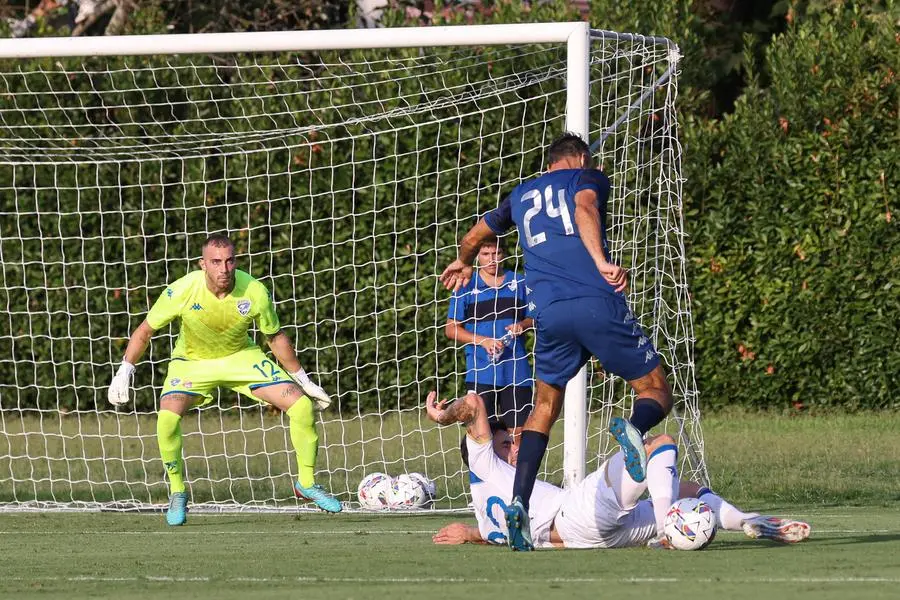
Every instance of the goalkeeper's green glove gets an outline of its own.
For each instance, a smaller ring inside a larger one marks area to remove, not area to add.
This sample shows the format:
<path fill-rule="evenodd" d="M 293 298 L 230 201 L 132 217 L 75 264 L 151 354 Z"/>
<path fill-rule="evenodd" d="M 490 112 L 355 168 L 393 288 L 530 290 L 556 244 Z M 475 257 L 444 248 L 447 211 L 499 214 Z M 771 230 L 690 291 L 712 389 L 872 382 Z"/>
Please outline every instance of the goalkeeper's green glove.
<path fill-rule="evenodd" d="M 312 382 L 302 367 L 296 373 L 289 373 L 293 380 L 300 386 L 304 393 L 315 401 L 316 407 L 320 410 L 324 410 L 328 408 L 332 401 L 330 396 L 318 385 Z"/>

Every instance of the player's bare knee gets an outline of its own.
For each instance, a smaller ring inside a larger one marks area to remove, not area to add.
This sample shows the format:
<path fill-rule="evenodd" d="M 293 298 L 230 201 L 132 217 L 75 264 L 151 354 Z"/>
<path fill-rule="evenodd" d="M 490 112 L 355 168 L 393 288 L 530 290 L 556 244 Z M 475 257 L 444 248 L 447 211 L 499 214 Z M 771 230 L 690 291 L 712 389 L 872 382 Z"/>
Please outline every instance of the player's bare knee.
<path fill-rule="evenodd" d="M 667 445 L 677 445 L 675 440 L 671 435 L 665 434 L 659 434 L 648 438 L 645 442 L 645 448 L 649 456 L 652 452 L 661 447 Z"/>

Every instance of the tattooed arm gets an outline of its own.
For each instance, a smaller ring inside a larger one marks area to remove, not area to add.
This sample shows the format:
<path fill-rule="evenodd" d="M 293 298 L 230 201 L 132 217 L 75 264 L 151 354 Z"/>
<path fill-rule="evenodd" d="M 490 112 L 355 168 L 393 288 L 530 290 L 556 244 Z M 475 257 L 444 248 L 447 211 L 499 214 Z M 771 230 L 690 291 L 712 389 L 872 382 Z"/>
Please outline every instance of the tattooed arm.
<path fill-rule="evenodd" d="M 428 394 L 426 401 L 426 409 L 429 419 L 441 425 L 446 425 L 459 422 L 463 424 L 466 428 L 467 435 L 480 444 L 491 440 L 492 436 L 483 401 L 477 394 L 471 393 L 450 403 L 445 399 L 437 402 L 437 392 L 433 391 Z"/>

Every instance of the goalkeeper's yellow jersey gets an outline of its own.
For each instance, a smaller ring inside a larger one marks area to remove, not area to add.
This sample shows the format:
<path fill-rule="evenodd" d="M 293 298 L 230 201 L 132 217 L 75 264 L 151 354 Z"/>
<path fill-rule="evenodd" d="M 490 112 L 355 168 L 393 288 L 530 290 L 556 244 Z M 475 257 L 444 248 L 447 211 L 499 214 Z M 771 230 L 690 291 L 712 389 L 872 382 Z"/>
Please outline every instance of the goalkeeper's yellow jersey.
<path fill-rule="evenodd" d="M 254 321 L 264 334 L 272 335 L 279 331 L 280 324 L 267 288 L 260 282 L 244 271 L 235 270 L 235 286 L 229 295 L 219 299 L 207 288 L 204 271 L 193 271 L 169 285 L 147 314 L 146 320 L 152 329 L 158 330 L 174 320 L 180 318 L 181 329 L 171 357 L 191 360 L 210 359 L 224 357 L 256 345 L 248 334 L 248 330 Z"/>

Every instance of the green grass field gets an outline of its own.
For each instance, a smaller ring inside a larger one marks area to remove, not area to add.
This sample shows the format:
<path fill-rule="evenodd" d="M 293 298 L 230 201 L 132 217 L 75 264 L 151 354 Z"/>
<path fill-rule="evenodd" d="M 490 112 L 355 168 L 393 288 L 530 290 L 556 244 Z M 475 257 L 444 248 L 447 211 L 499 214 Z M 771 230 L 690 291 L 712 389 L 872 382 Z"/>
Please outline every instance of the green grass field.
<path fill-rule="evenodd" d="M 786 547 L 747 539 L 741 533 L 721 532 L 710 549 L 699 553 L 657 552 L 641 549 L 594 551 L 542 551 L 522 556 L 501 548 L 476 546 L 438 547 L 430 543 L 431 534 L 445 523 L 470 517 L 457 515 L 399 516 L 352 514 L 208 515 L 192 514 L 186 527 L 169 530 L 159 514 L 74 513 L 0 513 L 0 598 L 109 597 L 267 598 L 272 597 L 353 598 L 471 598 L 482 595 L 553 598 L 591 597 L 642 598 L 658 593 L 695 600 L 726 598 L 895 598 L 900 580 L 900 462 L 896 457 L 896 432 L 900 430 L 900 414 L 879 414 L 788 417 L 734 413 L 706 417 L 703 422 L 707 459 L 716 489 L 744 508 L 807 519 L 813 526 L 812 538 L 799 545 Z"/>
<path fill-rule="evenodd" d="M 43 597 L 185 598 L 444 598 L 539 597 L 544 600 L 579 597 L 645 598 L 661 592 L 673 598 L 896 598 L 900 575 L 900 531 L 894 509 L 838 508 L 793 509 L 790 513 L 808 517 L 814 529 L 813 537 L 800 545 L 787 547 L 748 539 L 737 533 L 722 533 L 707 551 L 690 553 L 638 549 L 595 551 L 542 551 L 529 554 L 515 554 L 501 547 L 432 545 L 430 535 L 449 519 L 441 516 L 407 517 L 306 514 L 298 517 L 266 515 L 196 515 L 183 528 L 167 531 L 159 516 L 102 514 L 54 515 L 19 514 L 2 516 L 5 560 L 0 563 L 0 595 L 9 598 Z"/>

